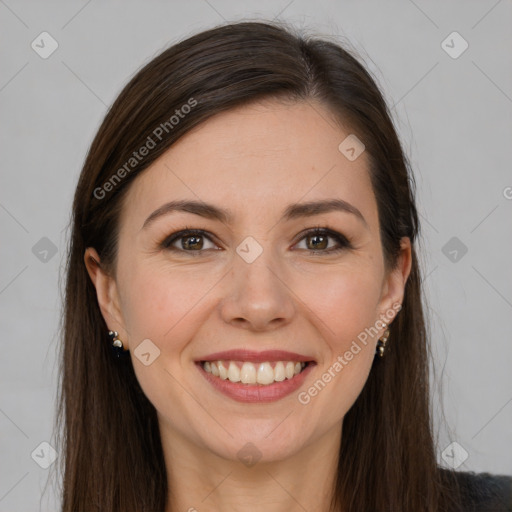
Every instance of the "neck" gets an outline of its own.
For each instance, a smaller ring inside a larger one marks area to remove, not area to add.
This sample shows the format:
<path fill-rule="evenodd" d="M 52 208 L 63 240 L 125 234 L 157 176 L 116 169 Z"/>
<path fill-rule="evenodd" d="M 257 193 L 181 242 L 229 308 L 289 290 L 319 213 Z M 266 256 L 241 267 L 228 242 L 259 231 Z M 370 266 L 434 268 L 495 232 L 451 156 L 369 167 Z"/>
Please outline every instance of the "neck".
<path fill-rule="evenodd" d="M 167 471 L 169 495 L 165 512 L 188 511 L 232 512 L 242 510 L 254 512 L 329 512 L 336 477 L 341 435 L 341 423 L 309 445 L 298 450 L 285 459 L 275 460 L 258 451 L 257 447 L 248 444 L 242 453 L 250 456 L 241 461 L 223 458 L 207 448 L 200 447 L 166 426 L 161 426 L 162 440 Z M 251 454 L 255 458 L 250 462 Z"/>

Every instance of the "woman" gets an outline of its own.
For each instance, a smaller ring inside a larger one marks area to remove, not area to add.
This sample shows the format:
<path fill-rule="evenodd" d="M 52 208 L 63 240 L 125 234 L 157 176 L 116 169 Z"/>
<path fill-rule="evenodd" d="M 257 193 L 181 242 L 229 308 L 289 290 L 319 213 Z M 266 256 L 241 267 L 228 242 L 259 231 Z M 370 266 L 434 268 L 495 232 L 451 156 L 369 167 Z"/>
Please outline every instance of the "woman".
<path fill-rule="evenodd" d="M 454 472 L 438 468 L 429 408 L 428 349 L 422 302 L 421 280 L 415 245 L 419 230 L 413 179 L 380 91 L 363 66 L 341 46 L 318 39 L 304 39 L 276 23 L 233 23 L 197 34 L 164 51 L 138 72 L 117 98 L 93 141 L 76 190 L 67 270 L 59 425 L 63 426 L 63 511 L 293 511 L 431 511 L 510 510 L 510 478 Z"/>

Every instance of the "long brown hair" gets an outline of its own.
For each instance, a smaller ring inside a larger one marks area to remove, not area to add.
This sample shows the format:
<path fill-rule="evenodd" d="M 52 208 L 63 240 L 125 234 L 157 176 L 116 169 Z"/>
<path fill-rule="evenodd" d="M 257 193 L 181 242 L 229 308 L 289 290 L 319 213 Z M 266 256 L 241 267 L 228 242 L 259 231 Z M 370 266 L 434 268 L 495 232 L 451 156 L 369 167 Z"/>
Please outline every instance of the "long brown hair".
<path fill-rule="evenodd" d="M 339 463 L 332 508 L 358 512 L 379 511 L 440 511 L 457 510 L 457 496 L 437 465 L 429 400 L 429 351 L 416 243 L 419 232 L 413 175 L 394 128 L 389 109 L 374 79 L 361 63 L 341 44 L 303 35 L 282 23 L 238 22 L 203 31 L 165 50 L 135 74 L 112 105 L 91 145 L 78 182 L 73 205 L 63 315 L 63 336 L 56 431 L 61 432 L 62 512 L 163 512 L 169 492 L 156 412 L 139 385 L 130 361 L 119 363 L 111 355 L 106 336 L 107 329 L 83 260 L 87 246 L 97 249 L 104 270 L 115 272 L 120 210 L 131 182 L 188 131 L 217 113 L 261 99 L 273 98 L 297 101 L 319 100 L 343 126 L 347 126 L 365 144 L 370 163 L 370 176 L 377 203 L 383 251 L 388 271 L 395 266 L 401 237 L 409 237 L 412 244 L 412 268 L 406 285 L 402 308 L 392 325 L 386 358 L 376 361 L 362 392 L 344 418 Z M 133 152 L 144 146 L 151 148 L 143 158 L 132 160 Z"/>

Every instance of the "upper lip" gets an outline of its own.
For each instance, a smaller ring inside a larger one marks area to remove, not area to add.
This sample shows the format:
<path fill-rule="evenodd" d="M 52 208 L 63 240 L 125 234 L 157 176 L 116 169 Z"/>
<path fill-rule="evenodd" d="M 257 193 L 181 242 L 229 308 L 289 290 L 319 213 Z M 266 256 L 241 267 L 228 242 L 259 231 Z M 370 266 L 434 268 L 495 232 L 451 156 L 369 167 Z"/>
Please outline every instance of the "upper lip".
<path fill-rule="evenodd" d="M 235 349 L 233 350 L 225 351 L 213 353 L 197 359 L 197 361 L 216 361 L 221 360 L 242 361 L 258 363 L 276 361 L 284 361 L 303 362 L 314 361 L 314 358 L 296 353 L 280 350 L 269 350 L 258 352 L 245 349 Z"/>

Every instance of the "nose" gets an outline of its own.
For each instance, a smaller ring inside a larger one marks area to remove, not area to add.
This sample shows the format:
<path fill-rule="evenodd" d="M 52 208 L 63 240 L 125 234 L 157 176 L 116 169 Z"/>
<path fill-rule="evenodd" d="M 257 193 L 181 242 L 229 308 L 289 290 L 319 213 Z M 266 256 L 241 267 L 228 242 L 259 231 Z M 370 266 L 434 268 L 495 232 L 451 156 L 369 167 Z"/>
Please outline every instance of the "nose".
<path fill-rule="evenodd" d="M 238 327 L 254 331 L 268 331 L 284 326 L 290 322 L 295 312 L 293 293 L 286 282 L 286 277 L 280 265 L 270 257 L 271 250 L 264 250 L 260 256 L 250 264 L 236 254 L 230 274 L 226 276 L 227 292 L 221 304 L 221 316 L 225 322 Z"/>

